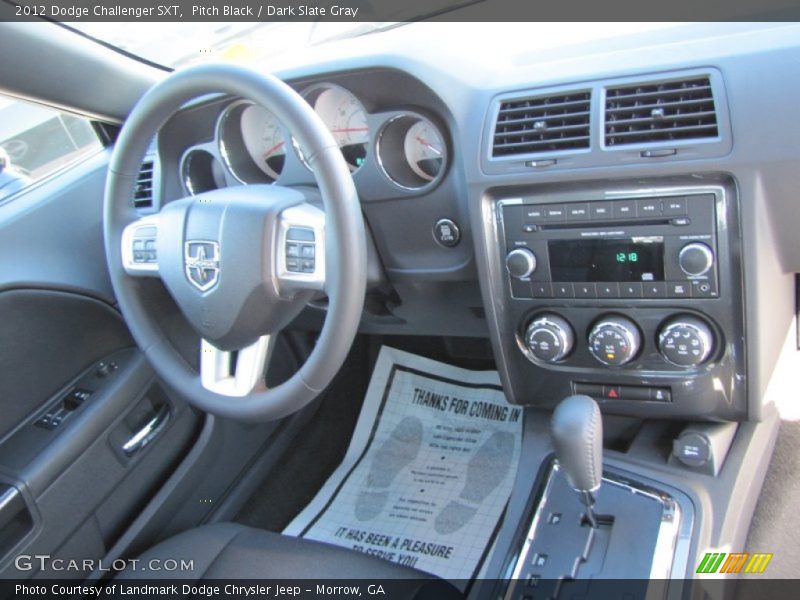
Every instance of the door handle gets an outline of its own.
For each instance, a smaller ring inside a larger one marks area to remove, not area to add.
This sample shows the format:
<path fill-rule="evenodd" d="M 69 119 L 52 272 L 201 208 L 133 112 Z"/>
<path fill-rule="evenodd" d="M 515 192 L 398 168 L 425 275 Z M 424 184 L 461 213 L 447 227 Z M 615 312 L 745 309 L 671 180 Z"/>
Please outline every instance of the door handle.
<path fill-rule="evenodd" d="M 123 453 L 128 457 L 132 457 L 144 448 L 156 438 L 168 423 L 171 417 L 171 411 L 169 405 L 164 404 L 158 411 L 147 423 L 126 442 L 122 446 Z"/>

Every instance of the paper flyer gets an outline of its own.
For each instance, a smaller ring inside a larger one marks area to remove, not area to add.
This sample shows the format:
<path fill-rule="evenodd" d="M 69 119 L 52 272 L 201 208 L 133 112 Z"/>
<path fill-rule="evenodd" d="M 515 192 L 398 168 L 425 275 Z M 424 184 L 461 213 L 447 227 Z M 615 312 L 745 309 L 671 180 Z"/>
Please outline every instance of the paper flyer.
<path fill-rule="evenodd" d="M 506 403 L 496 371 L 472 371 L 454 367 L 384 346 L 379 355 L 350 447 L 343 461 L 309 505 L 289 525 L 283 533 L 342 546 L 461 583 L 477 576 L 491 547 L 512 488 L 520 453 L 523 418 L 523 408 Z"/>

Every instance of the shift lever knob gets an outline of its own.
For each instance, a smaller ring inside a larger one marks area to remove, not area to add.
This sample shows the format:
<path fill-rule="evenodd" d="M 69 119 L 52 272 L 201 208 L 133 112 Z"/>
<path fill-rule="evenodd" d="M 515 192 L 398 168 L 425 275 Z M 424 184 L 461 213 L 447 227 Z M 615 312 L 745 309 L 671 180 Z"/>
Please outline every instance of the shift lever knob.
<path fill-rule="evenodd" d="M 564 471 L 570 485 L 581 494 L 582 501 L 587 505 L 590 521 L 594 521 L 591 507 L 594 501 L 594 494 L 600 487 L 602 476 L 602 442 L 603 436 L 601 414 L 597 403 L 590 397 L 583 395 L 573 395 L 562 400 L 554 411 L 551 424 L 551 432 L 556 454 L 559 464 Z"/>

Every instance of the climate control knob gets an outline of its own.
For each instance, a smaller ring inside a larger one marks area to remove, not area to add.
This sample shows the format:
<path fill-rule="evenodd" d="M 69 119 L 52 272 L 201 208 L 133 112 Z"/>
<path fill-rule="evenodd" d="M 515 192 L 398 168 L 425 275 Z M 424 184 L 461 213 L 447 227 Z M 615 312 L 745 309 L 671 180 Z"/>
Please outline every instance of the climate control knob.
<path fill-rule="evenodd" d="M 679 252 L 679 264 L 681 269 L 689 276 L 702 276 L 710 270 L 714 263 L 714 256 L 713 252 L 709 246 L 703 243 L 697 242 L 686 244 Z"/>
<path fill-rule="evenodd" d="M 520 279 L 530 276 L 536 270 L 537 264 L 536 258 L 533 252 L 527 248 L 517 248 L 508 253 L 506 260 L 506 267 L 511 276 Z"/>
<path fill-rule="evenodd" d="M 658 348 L 663 357 L 669 362 L 677 366 L 689 368 L 698 366 L 705 362 L 714 350 L 714 336 L 710 327 L 701 319 L 691 316 L 681 316 L 672 319 L 665 324 L 658 336 Z"/>
<path fill-rule="evenodd" d="M 554 363 L 560 361 L 570 353 L 574 345 L 574 333 L 568 322 L 563 318 L 553 314 L 544 314 L 539 316 L 528 325 L 525 335 L 525 343 L 530 352 L 538 359 L 544 362 Z"/>
<path fill-rule="evenodd" d="M 641 336 L 638 328 L 633 321 L 624 317 L 610 315 L 600 319 L 591 330 L 588 337 L 589 349 L 592 355 L 600 362 L 609 366 L 618 366 L 626 364 L 635 358 L 640 348 Z"/>

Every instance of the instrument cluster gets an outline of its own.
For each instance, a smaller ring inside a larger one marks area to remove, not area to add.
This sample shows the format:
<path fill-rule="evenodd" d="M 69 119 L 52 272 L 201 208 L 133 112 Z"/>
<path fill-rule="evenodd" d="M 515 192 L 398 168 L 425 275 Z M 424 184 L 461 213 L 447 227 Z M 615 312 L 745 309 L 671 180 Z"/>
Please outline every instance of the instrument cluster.
<path fill-rule="evenodd" d="M 317 83 L 304 89 L 300 92 L 330 131 L 356 181 L 361 170 L 377 170 L 387 184 L 400 193 L 417 193 L 431 190 L 443 178 L 448 166 L 448 144 L 446 134 L 435 117 L 415 110 L 368 111 L 361 99 L 340 85 L 329 83 Z M 313 176 L 302 147 L 283 123 L 270 111 L 247 100 L 239 100 L 226 102 L 218 113 L 213 144 L 199 144 L 185 151 L 180 162 L 180 173 L 184 191 L 193 195 L 228 185 L 276 183 L 289 185 L 307 183 Z"/>

